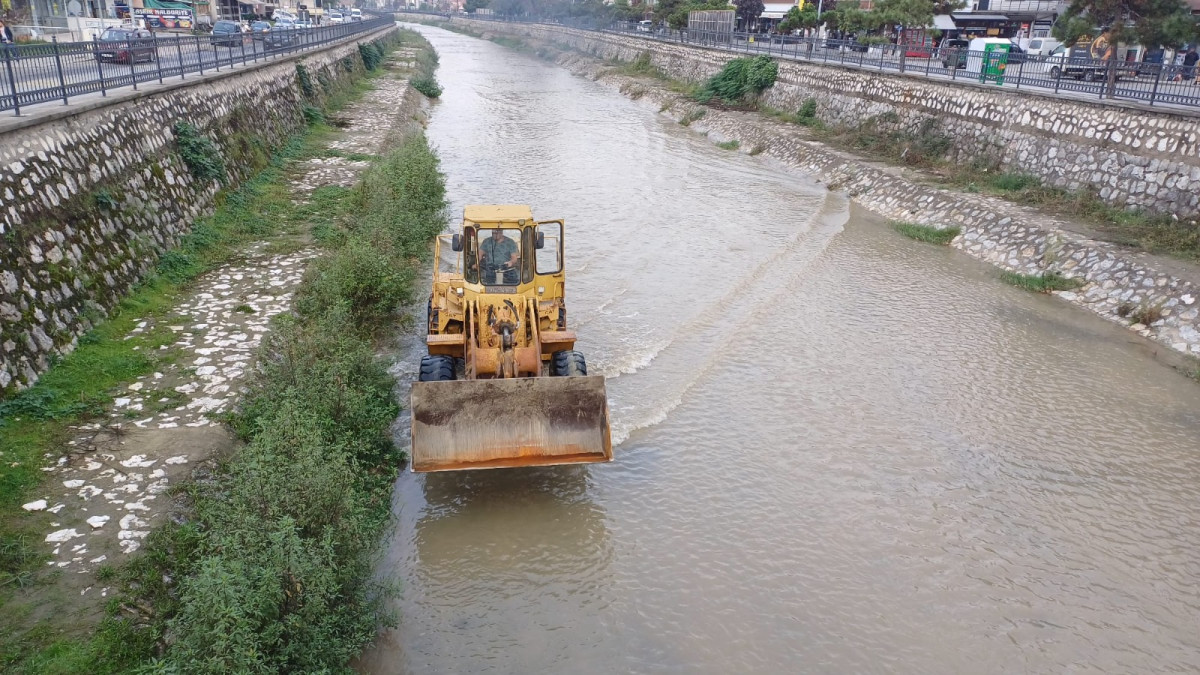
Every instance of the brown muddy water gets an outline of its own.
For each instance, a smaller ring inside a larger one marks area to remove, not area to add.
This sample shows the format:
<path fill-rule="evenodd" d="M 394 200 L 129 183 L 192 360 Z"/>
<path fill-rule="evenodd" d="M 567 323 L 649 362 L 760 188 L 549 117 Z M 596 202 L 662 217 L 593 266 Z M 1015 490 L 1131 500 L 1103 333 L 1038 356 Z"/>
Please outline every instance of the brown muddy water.
<path fill-rule="evenodd" d="M 434 107 L 429 134 L 440 152 L 455 210 L 475 202 L 531 203 L 538 217 L 566 217 L 569 313 L 593 372 L 607 375 L 617 445 L 615 463 L 586 467 L 401 476 L 395 489 L 395 530 L 380 566 L 380 578 L 398 584 L 398 628 L 384 631 L 358 666 L 379 673 L 828 673 L 1195 672 L 1200 670 L 1200 388 L 1154 360 L 1130 333 L 1051 298 L 1006 287 L 992 270 L 958 253 L 909 241 L 819 187 L 762 159 L 717 149 L 697 134 L 604 87 L 495 44 L 431 28 L 421 28 L 440 53 L 444 99 Z M 420 342 L 411 340 L 400 371 L 415 374 Z"/>

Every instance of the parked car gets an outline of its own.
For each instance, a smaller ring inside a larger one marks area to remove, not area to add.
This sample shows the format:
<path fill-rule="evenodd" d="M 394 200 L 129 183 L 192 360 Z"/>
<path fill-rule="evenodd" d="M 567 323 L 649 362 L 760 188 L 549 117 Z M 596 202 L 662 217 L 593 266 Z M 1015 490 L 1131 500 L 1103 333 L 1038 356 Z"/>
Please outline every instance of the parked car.
<path fill-rule="evenodd" d="M 147 30 L 121 27 L 110 27 L 103 32 L 96 41 L 96 60 L 103 62 L 130 63 L 138 61 L 152 61 L 158 56 L 153 34 Z"/>
<path fill-rule="evenodd" d="M 1108 65 L 1106 61 L 1094 58 L 1087 46 L 1069 48 L 1064 45 L 1058 45 L 1044 61 L 1037 64 L 1035 68 L 1054 79 L 1068 77 L 1078 80 L 1088 79 L 1098 81 L 1106 79 Z M 1131 74 L 1122 61 L 1117 62 L 1116 80 Z"/>
<path fill-rule="evenodd" d="M 636 27 L 637 32 L 641 32 L 650 33 L 652 30 L 652 21 L 647 20 L 639 21 Z"/>
<path fill-rule="evenodd" d="M 255 41 L 262 41 L 271 28 L 271 24 L 266 21 L 255 21 L 250 26 L 252 36 Z"/>
<path fill-rule="evenodd" d="M 967 62 L 967 54 L 969 45 L 969 41 L 964 39 L 946 39 L 940 44 L 939 51 L 943 67 L 950 69 L 962 69 L 966 68 Z"/>
<path fill-rule="evenodd" d="M 345 18 L 343 14 L 339 12 L 332 12 L 327 15 L 326 20 L 327 24 L 340 24 L 345 22 Z"/>
<path fill-rule="evenodd" d="M 350 15 L 349 17 L 351 21 L 362 21 L 363 17 L 360 9 L 355 8 L 350 10 Z"/>
<path fill-rule="evenodd" d="M 219 46 L 232 47 L 240 46 L 244 43 L 245 37 L 240 23 L 233 21 L 227 21 L 223 20 L 217 22 L 213 25 L 211 37 L 212 44 Z"/>
<path fill-rule="evenodd" d="M 1055 39 L 1046 37 L 1030 38 L 1026 43 L 1024 48 L 1028 55 L 1033 56 L 1048 56 L 1056 48 L 1061 45 L 1061 42 Z"/>
<path fill-rule="evenodd" d="M 299 30 L 290 24 L 281 25 L 277 23 L 266 35 L 264 41 L 264 49 L 283 49 L 298 44 Z"/>

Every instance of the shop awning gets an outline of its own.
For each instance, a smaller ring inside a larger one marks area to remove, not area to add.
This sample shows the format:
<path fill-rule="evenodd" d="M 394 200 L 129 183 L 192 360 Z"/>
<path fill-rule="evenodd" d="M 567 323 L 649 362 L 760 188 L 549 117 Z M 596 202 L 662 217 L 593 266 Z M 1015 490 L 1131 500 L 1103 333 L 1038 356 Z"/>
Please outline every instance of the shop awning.
<path fill-rule="evenodd" d="M 760 14 L 760 18 L 767 19 L 782 19 L 790 9 L 797 5 L 794 3 L 764 3 L 764 11 Z"/>
<path fill-rule="evenodd" d="M 966 23 L 993 22 L 1005 22 L 1009 21 L 1009 17 L 1005 15 L 996 14 L 978 13 L 973 12 L 969 13 L 956 13 L 951 15 L 953 20 L 957 23 L 961 24 Z"/>
<path fill-rule="evenodd" d="M 942 30 L 956 30 L 957 27 L 953 19 L 950 15 L 935 15 L 933 18 L 933 27 Z"/>

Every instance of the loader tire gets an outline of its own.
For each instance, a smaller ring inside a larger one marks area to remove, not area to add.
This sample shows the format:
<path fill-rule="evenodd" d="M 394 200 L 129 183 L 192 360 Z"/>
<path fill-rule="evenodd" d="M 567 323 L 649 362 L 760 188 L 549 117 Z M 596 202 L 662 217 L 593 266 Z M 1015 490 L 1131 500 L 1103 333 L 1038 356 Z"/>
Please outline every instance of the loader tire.
<path fill-rule="evenodd" d="M 455 380 L 455 369 L 454 358 L 447 356 L 439 356 L 427 355 L 422 358 L 419 377 L 419 381 L 423 382 L 438 381 L 448 381 Z"/>
<path fill-rule="evenodd" d="M 587 371 L 585 357 L 581 352 L 573 350 L 566 350 L 553 353 L 553 375 L 558 376 L 587 376 Z"/>

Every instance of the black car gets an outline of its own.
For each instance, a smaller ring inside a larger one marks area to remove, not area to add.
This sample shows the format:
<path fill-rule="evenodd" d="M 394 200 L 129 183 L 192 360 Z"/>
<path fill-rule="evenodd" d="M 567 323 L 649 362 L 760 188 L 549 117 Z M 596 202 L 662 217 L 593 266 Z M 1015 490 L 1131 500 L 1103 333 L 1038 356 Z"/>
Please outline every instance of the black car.
<path fill-rule="evenodd" d="M 96 42 L 96 59 L 103 62 L 130 63 L 138 61 L 153 61 L 157 55 L 157 51 L 153 34 L 146 30 L 113 27 L 106 29 Z"/>
<path fill-rule="evenodd" d="M 281 26 L 277 24 L 270 29 L 265 35 L 264 40 L 264 49 L 282 49 L 296 45 L 299 40 L 300 30 L 290 25 Z"/>
<path fill-rule="evenodd" d="M 211 40 L 213 44 L 218 46 L 233 47 L 241 46 L 244 42 L 245 37 L 241 26 L 238 22 L 230 21 L 217 21 L 212 28 Z"/>
<path fill-rule="evenodd" d="M 265 37 L 272 27 L 270 23 L 266 21 L 256 21 L 250 24 L 252 37 L 256 41 L 262 41 Z"/>

